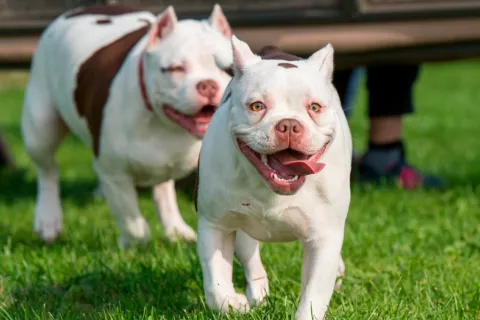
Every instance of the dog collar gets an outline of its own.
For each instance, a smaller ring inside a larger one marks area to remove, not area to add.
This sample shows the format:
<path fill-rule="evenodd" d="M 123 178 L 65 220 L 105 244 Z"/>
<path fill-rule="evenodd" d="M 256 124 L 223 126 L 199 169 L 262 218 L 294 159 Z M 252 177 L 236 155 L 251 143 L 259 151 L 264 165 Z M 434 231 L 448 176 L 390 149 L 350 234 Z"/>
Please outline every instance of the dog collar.
<path fill-rule="evenodd" d="M 141 94 L 145 105 L 146 109 L 152 111 L 152 107 L 149 101 L 144 80 L 144 70 L 143 65 L 144 57 L 144 53 L 142 53 L 139 60 L 138 69 L 138 75 Z"/>

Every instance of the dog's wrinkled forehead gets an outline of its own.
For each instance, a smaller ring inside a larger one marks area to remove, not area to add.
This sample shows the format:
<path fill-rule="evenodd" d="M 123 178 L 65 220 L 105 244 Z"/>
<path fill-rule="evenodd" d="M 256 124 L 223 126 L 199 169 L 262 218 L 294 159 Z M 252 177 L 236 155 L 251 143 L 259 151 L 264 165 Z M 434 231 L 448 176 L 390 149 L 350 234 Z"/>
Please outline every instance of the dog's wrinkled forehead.
<path fill-rule="evenodd" d="M 305 66 L 303 59 L 299 57 L 282 51 L 278 48 L 274 46 L 266 46 L 260 50 L 259 55 L 262 59 L 268 63 L 263 63 L 263 68 L 267 68 L 270 69 L 277 74 L 283 71 L 282 69 L 296 69 L 301 68 Z M 287 76 L 294 76 L 290 72 Z M 285 76 L 284 72 L 282 75 Z M 273 76 L 269 78 L 274 78 Z"/>
<path fill-rule="evenodd" d="M 246 43 L 233 36 L 232 41 L 234 78 L 226 91 L 223 102 L 232 99 L 232 117 L 237 117 L 238 121 L 231 119 L 236 123 L 253 121 L 256 123 L 267 122 L 274 118 L 283 117 L 297 117 L 304 118 L 313 115 L 310 111 L 314 110 L 316 119 L 321 112 L 323 119 L 337 107 L 332 83 L 333 63 L 333 48 L 329 43 L 305 59 L 284 52 L 273 46 L 264 47 L 258 54 L 254 54 Z"/>
<path fill-rule="evenodd" d="M 202 65 L 207 68 L 214 68 L 216 63 L 222 69 L 232 64 L 232 50 L 230 42 L 231 34 L 231 29 L 228 22 L 219 5 L 215 5 L 209 18 L 204 20 L 196 20 L 190 19 L 178 20 L 174 9 L 171 5 L 166 9 L 157 17 L 157 21 L 152 26 L 149 32 L 146 50 L 152 58 L 151 61 L 162 64 L 162 68 L 182 65 L 185 70 L 191 70 L 190 66 L 195 65 Z"/>
<path fill-rule="evenodd" d="M 291 100 L 310 99 L 313 95 L 319 98 L 322 96 L 322 89 L 326 84 L 318 71 L 301 58 L 281 51 L 273 47 L 268 47 L 259 52 L 261 59 L 257 63 L 244 70 L 244 74 L 239 81 L 246 99 L 260 99 L 279 100 L 284 99 Z"/>
<path fill-rule="evenodd" d="M 176 63 L 192 63 L 209 64 L 213 63 L 218 59 L 224 61 L 225 64 L 232 64 L 231 51 L 231 47 L 228 39 L 220 34 L 215 30 L 202 21 L 190 20 L 185 20 L 178 23 L 172 31 L 156 49 L 163 64 Z"/>

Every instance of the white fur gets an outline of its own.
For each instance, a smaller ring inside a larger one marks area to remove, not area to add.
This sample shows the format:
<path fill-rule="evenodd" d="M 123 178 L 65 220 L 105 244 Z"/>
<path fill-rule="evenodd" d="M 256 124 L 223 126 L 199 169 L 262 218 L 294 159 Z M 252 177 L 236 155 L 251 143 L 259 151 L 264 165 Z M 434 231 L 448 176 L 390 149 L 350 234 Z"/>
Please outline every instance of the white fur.
<path fill-rule="evenodd" d="M 329 44 L 306 60 L 291 62 L 299 67 L 287 69 L 278 66 L 279 60 L 262 60 L 251 52 L 247 44 L 232 37 L 235 76 L 226 90 L 221 107 L 215 114 L 204 138 L 200 156 L 198 196 L 197 200 L 199 221 L 198 228 L 198 251 L 203 272 L 204 287 L 206 302 L 211 308 L 225 310 L 231 307 L 240 311 L 245 311 L 261 302 L 268 293 L 268 281 L 259 254 L 257 241 L 280 242 L 299 240 L 303 246 L 302 284 L 300 302 L 296 315 L 296 320 L 323 319 L 335 285 L 336 275 L 343 276 L 344 266 L 341 255 L 345 221 L 350 203 L 350 177 L 352 148 L 350 132 L 336 91 L 331 82 L 331 74 L 333 70 L 333 49 Z M 326 152 L 320 160 L 327 165 L 321 172 L 307 177 L 304 185 L 294 195 L 280 195 L 272 191 L 237 147 L 233 135 L 241 134 L 251 147 L 267 154 L 276 147 L 272 129 L 278 121 L 289 118 L 298 120 L 304 125 L 306 132 L 305 150 L 316 153 L 329 137 L 333 137 Z M 246 297 L 235 292 L 232 282 L 232 260 L 234 251 L 243 265 L 248 285 Z M 254 112 L 248 111 L 248 103 L 263 98 L 269 99 L 271 107 L 261 121 Z M 326 107 L 312 122 L 304 105 L 305 98 L 309 95 Z"/>
<path fill-rule="evenodd" d="M 224 28 L 219 31 L 214 24 L 223 19 L 222 26 L 229 25 L 217 4 L 209 20 L 177 20 L 174 10 L 170 7 L 157 17 L 147 11 L 110 17 L 114 23 L 98 26 L 95 21 L 104 16 L 86 15 L 66 19 L 64 14 L 52 22 L 42 35 L 32 62 L 32 68 L 26 93 L 21 123 L 25 148 L 38 171 L 38 194 L 35 212 L 35 231 L 45 240 L 50 241 L 56 238 L 62 229 L 62 211 L 59 197 L 58 170 L 55 160 L 55 151 L 68 131 L 73 132 L 87 146 L 92 146 L 92 139 L 85 118 L 79 117 L 74 100 L 77 72 L 84 61 L 100 48 L 145 25 L 139 18 L 152 22 L 151 31 L 139 41 L 131 51 L 112 83 L 108 100 L 103 111 L 99 156 L 93 160 L 103 192 L 120 229 L 119 244 L 123 247 L 136 242 L 146 243 L 149 236 L 149 226 L 139 211 L 135 186 L 155 186 L 153 193 L 166 234 L 170 239 L 183 238 L 194 241 L 196 234 L 183 220 L 177 206 L 174 181 L 189 174 L 196 168 L 201 142 L 178 125 L 167 119 L 162 110 L 162 104 L 171 104 L 176 110 L 192 115 L 199 109 L 202 101 L 195 91 L 196 82 L 206 79 L 214 79 L 219 87 L 218 101 L 230 77 L 215 64 L 220 62 L 227 66 L 232 63 L 230 43 Z M 138 78 L 139 59 L 145 50 L 144 75 L 148 97 L 153 107 L 153 111 L 147 110 L 141 94 Z M 161 73 L 160 68 L 186 62 L 189 70 L 182 75 Z M 159 31 L 156 27 L 160 21 L 166 22 L 165 27 Z"/>

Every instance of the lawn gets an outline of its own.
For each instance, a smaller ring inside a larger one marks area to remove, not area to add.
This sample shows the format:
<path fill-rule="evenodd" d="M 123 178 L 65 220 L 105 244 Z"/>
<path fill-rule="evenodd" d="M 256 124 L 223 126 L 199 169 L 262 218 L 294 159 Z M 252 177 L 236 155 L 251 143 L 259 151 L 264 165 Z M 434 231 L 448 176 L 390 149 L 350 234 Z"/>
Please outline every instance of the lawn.
<path fill-rule="evenodd" d="M 300 287 L 301 248 L 298 243 L 262 245 L 262 257 L 269 275 L 271 295 L 266 305 L 245 316 L 216 314 L 206 309 L 203 298 L 201 271 L 195 246 L 184 243 L 170 244 L 165 240 L 148 193 L 142 194 L 140 205 L 152 228 L 152 240 L 147 249 L 123 252 L 116 248 L 117 230 L 104 200 L 93 198 L 90 193 L 97 183 L 91 167 L 91 153 L 73 137 L 69 137 L 57 154 L 61 169 L 65 229 L 61 239 L 51 246 L 44 246 L 32 232 L 32 219 L 36 187 L 32 167 L 22 148 L 19 126 L 25 74 L 0 75 L 0 125 L 10 143 L 20 168 L 19 172 L 4 172 L 0 174 L 0 319 L 293 319 Z M 480 61 L 462 61 L 453 63 L 425 65 L 416 90 L 417 113 L 406 120 L 405 133 L 409 158 L 416 166 L 447 179 L 450 188 L 442 192 L 406 192 L 393 189 L 360 190 L 354 186 L 343 249 L 347 270 L 342 290 L 333 294 L 328 319 L 480 319 L 480 128 Z M 365 144 L 366 120 L 364 116 L 366 95 L 362 88 L 351 124 L 355 145 L 360 151 Z M 180 207 L 188 223 L 195 226 L 196 222 L 190 191 L 178 193 Z M 235 264 L 235 285 L 242 291 L 243 279 L 240 264 Z"/>

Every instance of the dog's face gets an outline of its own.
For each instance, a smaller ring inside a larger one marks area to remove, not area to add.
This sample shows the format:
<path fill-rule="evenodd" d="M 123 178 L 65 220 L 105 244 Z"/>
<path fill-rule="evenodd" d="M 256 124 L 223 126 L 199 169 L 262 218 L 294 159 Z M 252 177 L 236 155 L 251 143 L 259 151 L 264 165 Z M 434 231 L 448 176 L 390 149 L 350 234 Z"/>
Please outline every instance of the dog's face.
<path fill-rule="evenodd" d="M 226 86 L 231 78 L 232 57 L 230 40 L 231 30 L 227 21 L 219 6 L 216 5 L 209 19 L 204 21 L 186 20 L 178 21 L 173 8 L 170 7 L 160 14 L 157 22 L 150 31 L 148 43 L 143 60 L 144 68 L 144 77 L 149 98 L 155 111 L 171 124 L 173 128 L 185 130 L 199 139 L 202 139 L 215 110 L 218 106 Z"/>
<path fill-rule="evenodd" d="M 336 113 L 339 107 L 331 80 L 333 69 L 333 49 L 330 44 L 313 54 L 309 59 L 298 61 L 265 60 L 253 54 L 247 44 L 233 37 L 232 42 L 234 61 L 234 77 L 225 94 L 224 101 L 230 104 L 229 128 L 238 147 L 240 157 L 247 160 L 247 166 L 255 168 L 254 174 L 259 174 L 271 189 L 278 194 L 295 194 L 304 183 L 307 175 L 319 173 L 326 164 L 318 162 L 335 137 L 335 131 L 339 122 Z"/>

